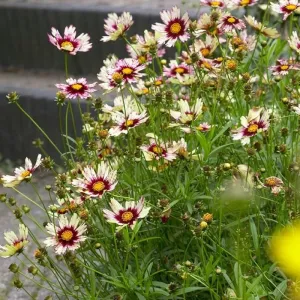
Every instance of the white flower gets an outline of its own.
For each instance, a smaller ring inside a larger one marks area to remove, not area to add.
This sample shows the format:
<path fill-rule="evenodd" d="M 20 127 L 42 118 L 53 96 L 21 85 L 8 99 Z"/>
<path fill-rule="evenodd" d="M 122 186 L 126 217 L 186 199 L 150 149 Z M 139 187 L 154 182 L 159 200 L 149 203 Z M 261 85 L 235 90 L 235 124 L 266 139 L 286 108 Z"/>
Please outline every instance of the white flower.
<path fill-rule="evenodd" d="M 186 12 L 181 18 L 180 13 L 180 9 L 175 6 L 169 11 L 165 10 L 160 13 L 161 18 L 164 24 L 158 23 L 152 25 L 152 29 L 162 34 L 158 40 L 158 44 L 164 44 L 165 42 L 167 47 L 171 47 L 175 44 L 178 39 L 182 42 L 186 42 L 190 36 L 188 32 L 188 28 L 190 20 Z"/>
<path fill-rule="evenodd" d="M 28 244 L 28 239 L 27 241 L 28 233 L 28 229 L 24 224 L 20 224 L 19 227 L 19 236 L 16 235 L 13 231 L 7 232 L 3 235 L 7 243 L 9 243 L 4 246 L 0 246 L 0 250 L 1 249 L 5 251 L 0 251 L 0 256 L 6 258 L 12 256 L 17 253 L 21 253 L 26 245 Z"/>
<path fill-rule="evenodd" d="M 131 14 L 128 12 L 123 12 L 121 16 L 120 17 L 115 13 L 108 14 L 108 18 L 106 19 L 105 20 L 104 30 L 107 35 L 102 37 L 101 41 L 105 42 L 110 41 L 115 41 L 127 31 L 133 24 L 134 23 Z"/>
<path fill-rule="evenodd" d="M 29 180 L 32 176 L 33 173 L 36 169 L 42 162 L 41 154 L 38 154 L 36 162 L 34 166 L 33 166 L 31 161 L 30 159 L 26 157 L 25 160 L 25 166 L 23 167 L 16 168 L 14 172 L 16 174 L 13 176 L 7 175 L 3 175 L 1 179 L 2 182 L 4 187 L 13 187 L 17 185 L 23 181 L 24 180 Z"/>
<path fill-rule="evenodd" d="M 69 27 L 65 27 L 64 33 L 64 37 L 61 36 L 58 30 L 53 27 L 51 29 L 51 34 L 53 35 L 48 34 L 49 40 L 54 46 L 56 46 L 59 50 L 64 51 L 72 55 L 76 55 L 78 51 L 85 52 L 89 51 L 91 49 L 92 45 L 93 44 L 89 43 L 90 37 L 88 34 L 80 34 L 76 39 L 76 29 L 74 26 L 70 25 Z"/>
<path fill-rule="evenodd" d="M 101 198 L 106 191 L 110 191 L 114 189 L 117 183 L 116 176 L 117 172 L 112 170 L 106 163 L 102 162 L 98 165 L 96 170 L 90 167 L 85 167 L 82 172 L 83 178 L 74 179 L 72 182 L 72 185 L 79 188 L 79 192 L 89 195 L 92 197 L 97 197 Z"/>
<path fill-rule="evenodd" d="M 144 218 L 148 215 L 150 208 L 151 207 L 144 207 L 144 197 L 141 197 L 138 203 L 136 203 L 133 201 L 126 201 L 125 203 L 125 207 L 122 206 L 118 201 L 113 198 L 111 200 L 110 204 L 112 211 L 105 209 L 103 211 L 106 218 L 108 222 L 113 223 L 115 223 L 122 226 L 129 226 L 133 229 L 135 225 L 139 218 L 140 219 Z"/>
<path fill-rule="evenodd" d="M 52 223 L 48 223 L 46 227 L 47 232 L 53 236 L 48 238 L 44 241 L 47 247 L 52 246 L 54 247 L 56 253 L 60 255 L 65 253 L 67 251 L 74 251 L 80 247 L 80 242 L 85 241 L 87 237 L 83 235 L 86 232 L 87 228 L 85 224 L 79 225 L 80 219 L 77 214 L 73 214 L 70 220 L 70 222 L 65 215 L 60 215 L 58 221 L 59 225 L 57 226 Z"/>

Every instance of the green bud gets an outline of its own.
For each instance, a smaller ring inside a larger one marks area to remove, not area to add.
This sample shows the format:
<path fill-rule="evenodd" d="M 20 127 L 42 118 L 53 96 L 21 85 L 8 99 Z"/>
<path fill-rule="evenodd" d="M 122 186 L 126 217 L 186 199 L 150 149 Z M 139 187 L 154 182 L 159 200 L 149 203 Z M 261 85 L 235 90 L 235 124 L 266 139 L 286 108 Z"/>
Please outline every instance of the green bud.
<path fill-rule="evenodd" d="M 19 94 L 18 96 L 17 92 L 13 92 L 9 93 L 6 97 L 8 100 L 9 104 L 13 104 L 18 102 L 19 98 Z"/>
<path fill-rule="evenodd" d="M 10 197 L 8 200 L 9 204 L 12 206 L 16 205 L 16 200 L 14 198 Z"/>
<path fill-rule="evenodd" d="M 34 276 L 38 273 L 38 269 L 34 266 L 30 266 L 28 269 L 28 273 L 32 274 Z"/>
<path fill-rule="evenodd" d="M 18 279 L 16 279 L 13 281 L 13 285 L 18 288 L 21 289 L 23 287 L 23 283 Z"/>
<path fill-rule="evenodd" d="M 14 263 L 10 265 L 8 269 L 13 273 L 17 273 L 19 271 L 19 267 Z"/>
<path fill-rule="evenodd" d="M 0 194 L 0 201 L 4 203 L 5 203 L 7 199 L 7 195 L 5 194 Z"/>
<path fill-rule="evenodd" d="M 26 205 L 22 205 L 22 209 L 25 214 L 29 213 L 30 211 L 30 207 L 29 207 Z"/>

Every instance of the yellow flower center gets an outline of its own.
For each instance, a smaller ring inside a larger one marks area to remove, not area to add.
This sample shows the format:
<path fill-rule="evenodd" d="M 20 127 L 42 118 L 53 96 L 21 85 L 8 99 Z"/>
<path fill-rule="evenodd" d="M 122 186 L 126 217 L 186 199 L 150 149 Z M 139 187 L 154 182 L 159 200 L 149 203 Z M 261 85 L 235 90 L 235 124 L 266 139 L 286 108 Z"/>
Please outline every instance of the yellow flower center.
<path fill-rule="evenodd" d="M 99 181 L 95 182 L 92 186 L 92 190 L 96 192 L 99 192 L 104 190 L 105 186 L 105 185 L 102 181 Z"/>
<path fill-rule="evenodd" d="M 147 88 L 143 88 L 142 91 L 143 94 L 148 94 L 149 93 L 149 89 Z"/>
<path fill-rule="evenodd" d="M 23 242 L 21 241 L 17 242 L 14 244 L 14 246 L 15 250 L 18 251 L 22 249 L 23 247 Z"/>
<path fill-rule="evenodd" d="M 24 171 L 19 175 L 24 178 L 28 177 L 31 173 L 29 170 L 26 170 Z"/>
<path fill-rule="evenodd" d="M 283 65 L 279 67 L 281 68 L 279 69 L 284 70 L 286 70 L 290 67 L 287 65 Z"/>
<path fill-rule="evenodd" d="M 172 34 L 177 34 L 181 31 L 182 27 L 181 27 L 180 23 L 176 22 L 177 23 L 173 23 L 170 27 L 170 30 Z"/>
<path fill-rule="evenodd" d="M 232 17 L 230 17 L 226 20 L 230 23 L 235 23 L 236 21 L 236 19 L 235 18 L 231 16 Z"/>
<path fill-rule="evenodd" d="M 218 7 L 222 4 L 221 3 L 220 1 L 211 1 L 211 5 L 209 6 L 214 7 Z"/>
<path fill-rule="evenodd" d="M 178 151 L 179 156 L 181 156 L 185 157 L 189 154 L 188 153 L 184 147 L 180 147 Z"/>
<path fill-rule="evenodd" d="M 285 6 L 285 10 L 286 9 L 289 11 L 294 11 L 297 7 L 297 5 L 293 4 L 289 4 Z"/>
<path fill-rule="evenodd" d="M 241 6 L 245 6 L 249 4 L 250 2 L 250 0 L 241 0 L 240 3 Z"/>
<path fill-rule="evenodd" d="M 208 62 L 207 61 L 203 61 L 201 65 L 201 66 L 206 68 L 210 70 L 211 68 L 212 70 L 212 65 Z"/>
<path fill-rule="evenodd" d="M 274 178 L 267 178 L 265 181 L 265 185 L 272 187 L 272 186 L 276 186 L 277 184 L 276 179 Z"/>
<path fill-rule="evenodd" d="M 247 132 L 248 131 L 250 133 L 256 133 L 258 129 L 258 125 L 256 124 L 251 124 L 248 128 Z"/>
<path fill-rule="evenodd" d="M 144 64 L 147 60 L 147 59 L 146 55 L 140 55 L 138 58 L 138 60 L 140 64 Z"/>
<path fill-rule="evenodd" d="M 134 123 L 134 121 L 132 120 L 126 120 L 125 125 L 127 127 L 131 127 Z"/>
<path fill-rule="evenodd" d="M 163 148 L 158 146 L 154 146 L 152 150 L 153 150 L 154 153 L 158 154 L 162 154 L 163 150 Z"/>
<path fill-rule="evenodd" d="M 73 89 L 78 91 L 84 86 L 78 83 L 71 85 L 72 89 Z"/>
<path fill-rule="evenodd" d="M 201 49 L 200 51 L 204 58 L 205 57 L 206 57 L 210 54 L 210 50 L 207 48 L 203 48 L 205 49 Z"/>
<path fill-rule="evenodd" d="M 127 212 L 123 212 L 121 216 L 122 221 L 127 222 L 131 221 L 133 218 L 133 213 L 129 211 L 125 211 Z"/>
<path fill-rule="evenodd" d="M 134 70 L 131 68 L 127 67 L 123 69 L 122 68 L 122 72 L 124 75 L 128 75 L 132 74 Z"/>
<path fill-rule="evenodd" d="M 70 241 L 73 237 L 73 232 L 70 230 L 65 230 L 61 235 L 61 239 L 65 241 Z"/>
<path fill-rule="evenodd" d="M 221 2 L 219 1 L 211 1 L 210 6 L 213 7 L 219 7 L 221 4 Z"/>
<path fill-rule="evenodd" d="M 154 82 L 155 86 L 158 86 L 162 84 L 162 81 L 161 80 L 157 80 Z"/>
<path fill-rule="evenodd" d="M 120 83 L 122 81 L 123 77 L 124 76 L 120 73 L 118 72 L 114 72 L 116 73 L 113 73 L 112 78 L 116 83 Z"/>
<path fill-rule="evenodd" d="M 185 72 L 185 69 L 181 67 L 179 67 L 175 69 L 175 72 L 181 74 Z"/>
<path fill-rule="evenodd" d="M 68 41 L 64 41 L 61 45 L 61 49 L 66 50 L 64 51 L 68 51 L 70 52 L 74 50 L 74 47 L 72 43 Z"/>
<path fill-rule="evenodd" d="M 101 155 L 105 157 L 106 156 L 110 155 L 111 153 L 111 149 L 109 148 L 105 148 L 101 151 Z"/>
<path fill-rule="evenodd" d="M 229 60 L 226 62 L 227 68 L 232 70 L 236 69 L 237 65 L 236 61 L 232 60 Z"/>

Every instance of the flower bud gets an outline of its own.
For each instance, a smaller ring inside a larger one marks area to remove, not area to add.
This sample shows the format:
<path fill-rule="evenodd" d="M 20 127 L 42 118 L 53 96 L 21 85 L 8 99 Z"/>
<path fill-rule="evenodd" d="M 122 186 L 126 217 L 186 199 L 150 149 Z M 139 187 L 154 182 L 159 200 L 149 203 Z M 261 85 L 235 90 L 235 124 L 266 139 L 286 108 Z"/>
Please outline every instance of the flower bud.
<path fill-rule="evenodd" d="M 100 249 L 102 247 L 101 243 L 96 243 L 95 246 L 96 249 Z"/>
<path fill-rule="evenodd" d="M 18 288 L 21 289 L 23 287 L 23 283 L 18 279 L 16 279 L 13 281 L 13 285 Z"/>
<path fill-rule="evenodd" d="M 208 223 L 205 221 L 201 221 L 200 223 L 200 227 L 203 231 L 204 230 L 208 227 Z"/>
<path fill-rule="evenodd" d="M 5 194 L 0 194 L 0 201 L 4 203 L 5 203 L 7 199 L 7 195 Z"/>
<path fill-rule="evenodd" d="M 202 218 L 202 220 L 208 223 L 211 223 L 213 219 L 213 214 L 209 213 L 205 213 Z"/>
<path fill-rule="evenodd" d="M 34 266 L 30 266 L 29 268 L 28 266 L 28 273 L 32 274 L 34 276 L 38 273 L 38 269 Z"/>
<path fill-rule="evenodd" d="M 52 189 L 51 185 L 46 185 L 45 188 L 45 190 L 50 191 Z"/>
<path fill-rule="evenodd" d="M 17 92 L 13 92 L 9 93 L 6 97 L 8 100 L 9 104 L 13 104 L 18 102 L 19 98 L 19 94 L 18 96 Z"/>
<path fill-rule="evenodd" d="M 26 205 L 22 205 L 22 209 L 25 214 L 29 213 L 30 211 L 30 207 L 29 207 Z"/>
<path fill-rule="evenodd" d="M 18 208 L 16 208 L 13 212 L 15 216 L 17 219 L 21 219 L 22 217 L 22 213 L 20 209 Z"/>
<path fill-rule="evenodd" d="M 8 200 L 9 204 L 12 206 L 16 205 L 16 200 L 14 198 L 10 197 Z"/>
<path fill-rule="evenodd" d="M 19 271 L 19 267 L 14 263 L 10 265 L 8 269 L 13 273 L 17 273 Z"/>

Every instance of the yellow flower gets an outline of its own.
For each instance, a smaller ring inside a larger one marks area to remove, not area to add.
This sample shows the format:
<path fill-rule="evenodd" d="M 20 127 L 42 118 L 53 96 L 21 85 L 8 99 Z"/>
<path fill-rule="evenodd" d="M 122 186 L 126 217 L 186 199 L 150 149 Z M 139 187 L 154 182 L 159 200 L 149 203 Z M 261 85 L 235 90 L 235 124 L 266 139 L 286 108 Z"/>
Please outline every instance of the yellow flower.
<path fill-rule="evenodd" d="M 299 256 L 300 250 L 300 222 L 298 222 L 284 228 L 285 229 L 280 230 L 274 234 L 270 242 L 270 253 L 272 260 L 276 261 L 281 269 L 289 276 L 295 278 L 300 278 L 300 254 Z"/>

